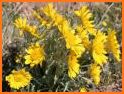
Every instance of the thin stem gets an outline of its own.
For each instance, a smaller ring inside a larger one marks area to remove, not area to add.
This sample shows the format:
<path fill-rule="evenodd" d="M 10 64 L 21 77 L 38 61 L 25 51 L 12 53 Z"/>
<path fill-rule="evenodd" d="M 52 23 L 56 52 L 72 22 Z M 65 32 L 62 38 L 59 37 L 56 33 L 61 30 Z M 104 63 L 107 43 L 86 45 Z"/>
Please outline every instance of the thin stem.
<path fill-rule="evenodd" d="M 114 4 L 113 2 L 107 9 L 103 15 L 98 25 L 97 26 L 99 27 L 106 15 L 109 11 L 110 9 Z"/>
<path fill-rule="evenodd" d="M 69 80 L 68 83 L 67 81 L 64 89 L 63 91 L 64 93 L 67 89 L 69 84 Z"/>

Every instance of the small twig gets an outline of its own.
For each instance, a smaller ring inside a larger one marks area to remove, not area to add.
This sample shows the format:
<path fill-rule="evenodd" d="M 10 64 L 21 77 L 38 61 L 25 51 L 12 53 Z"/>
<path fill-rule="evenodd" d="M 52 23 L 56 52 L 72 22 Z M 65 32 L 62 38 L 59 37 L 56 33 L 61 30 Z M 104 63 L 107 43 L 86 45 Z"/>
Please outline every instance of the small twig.
<path fill-rule="evenodd" d="M 14 10 L 16 15 L 21 9 L 24 5 L 26 3 L 20 3 L 20 5 L 16 5 L 16 8 L 14 8 L 13 12 Z"/>
<path fill-rule="evenodd" d="M 81 75 L 83 75 L 87 73 L 86 71 L 84 72 L 80 72 Z"/>
<path fill-rule="evenodd" d="M 16 12 L 16 10 L 18 7 L 19 5 L 20 7 L 20 3 L 16 3 L 16 6 L 15 4 L 14 9 L 10 10 L 11 11 L 7 14 L 10 15 L 14 12 Z"/>
<path fill-rule="evenodd" d="M 91 65 L 84 65 L 82 66 L 80 67 L 82 68 L 89 67 Z"/>
<path fill-rule="evenodd" d="M 38 80 L 34 78 L 33 81 L 34 81 L 39 85 L 41 85 Z"/>
<path fill-rule="evenodd" d="M 113 2 L 107 9 L 103 15 L 98 25 L 97 26 L 99 27 L 106 15 L 109 11 L 110 9 L 114 4 Z"/>
<path fill-rule="evenodd" d="M 85 77 L 82 77 L 82 79 L 86 80 L 88 82 L 92 83 L 92 80 L 89 79 Z"/>
<path fill-rule="evenodd" d="M 68 83 L 67 81 L 64 89 L 63 91 L 64 93 L 67 89 L 69 84 L 69 80 Z"/>
<path fill-rule="evenodd" d="M 59 87 L 58 85 L 55 92 L 58 92 Z"/>

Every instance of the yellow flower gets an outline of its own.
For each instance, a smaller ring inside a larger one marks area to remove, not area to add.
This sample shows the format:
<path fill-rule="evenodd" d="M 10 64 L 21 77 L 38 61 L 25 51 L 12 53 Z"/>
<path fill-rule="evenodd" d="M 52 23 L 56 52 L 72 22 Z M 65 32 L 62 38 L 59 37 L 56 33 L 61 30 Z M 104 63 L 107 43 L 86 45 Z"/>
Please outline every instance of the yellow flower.
<path fill-rule="evenodd" d="M 30 34 L 38 38 L 40 38 L 39 34 L 37 32 L 37 28 L 38 27 L 34 26 L 27 25 L 25 29 L 25 31 L 29 32 Z"/>
<path fill-rule="evenodd" d="M 84 30 L 82 26 L 78 26 L 76 29 L 78 33 L 78 34 L 81 38 L 82 39 L 82 43 L 86 49 L 89 49 L 90 47 L 90 43 L 88 33 L 87 34 L 86 30 Z"/>
<path fill-rule="evenodd" d="M 84 46 L 83 46 L 81 38 L 77 35 L 75 35 L 75 31 L 70 27 L 68 22 L 66 21 L 62 21 L 64 22 L 60 25 L 58 27 L 64 38 L 66 42 L 66 46 L 68 50 L 69 49 L 73 51 L 74 51 L 77 56 L 78 57 L 82 56 L 81 55 L 85 50 Z"/>
<path fill-rule="evenodd" d="M 15 20 L 14 24 L 16 28 L 20 29 L 20 36 L 24 35 L 23 34 L 23 30 L 26 28 L 27 24 L 27 19 L 26 18 L 22 19 L 20 16 L 19 18 Z"/>
<path fill-rule="evenodd" d="M 108 52 L 113 54 L 113 55 L 118 62 L 120 61 L 120 49 L 119 48 L 120 46 L 117 40 L 116 35 L 116 34 L 115 30 L 110 30 L 109 28 L 107 39 L 106 47 Z"/>
<path fill-rule="evenodd" d="M 56 11 L 53 7 L 53 5 L 54 4 L 50 3 L 49 4 L 42 9 L 42 10 L 45 14 L 46 15 L 49 17 L 56 19 L 53 17 L 55 17 Z"/>
<path fill-rule="evenodd" d="M 14 23 L 14 24 L 16 27 L 16 28 L 20 29 L 20 35 L 22 36 L 24 31 L 27 32 L 36 37 L 39 37 L 39 35 L 38 35 L 36 26 L 31 26 L 27 23 L 27 19 L 25 17 L 24 19 L 20 17 L 16 19 Z"/>
<path fill-rule="evenodd" d="M 53 4 L 51 3 L 49 4 L 42 9 L 45 14 L 49 17 L 50 17 L 53 23 L 53 27 L 55 24 L 56 26 L 61 25 L 62 22 L 66 20 L 64 19 L 66 18 L 62 17 L 63 16 L 58 13 L 57 12 L 53 7 Z"/>
<path fill-rule="evenodd" d="M 80 92 L 87 92 L 87 89 L 84 87 L 83 86 L 80 90 Z"/>
<path fill-rule="evenodd" d="M 68 74 L 71 79 L 75 78 L 77 75 L 78 73 L 79 75 L 79 70 L 80 64 L 79 66 L 77 58 L 74 52 L 72 50 L 69 55 L 68 62 Z"/>
<path fill-rule="evenodd" d="M 107 53 L 105 49 L 106 36 L 103 32 L 99 31 L 98 31 L 96 35 L 94 41 L 93 39 L 92 48 L 92 55 L 95 62 L 96 63 L 101 65 L 107 62 L 107 58 L 108 59 L 106 55 L 105 54 Z"/>
<path fill-rule="evenodd" d="M 20 16 L 19 18 L 15 20 L 14 24 L 18 29 L 22 29 L 26 28 L 27 24 L 27 19 L 26 18 L 22 19 Z"/>
<path fill-rule="evenodd" d="M 78 57 L 82 56 L 81 55 L 85 50 L 85 49 L 81 43 L 81 41 L 79 37 L 77 36 L 75 36 L 68 32 L 69 33 L 65 35 L 67 36 L 65 39 L 66 43 L 66 47 L 72 49 L 70 50 L 74 51 L 77 56 Z"/>
<path fill-rule="evenodd" d="M 91 34 L 94 35 L 96 34 L 96 30 L 94 25 L 93 22 L 95 21 L 91 20 L 92 16 L 92 12 L 91 14 L 90 11 L 87 6 L 83 6 L 82 8 L 81 6 L 81 9 L 74 12 L 79 18 L 80 16 L 81 22 L 82 20 L 82 25 L 85 30 Z"/>
<path fill-rule="evenodd" d="M 51 25 L 51 23 L 42 18 L 36 11 L 33 11 L 33 16 L 39 21 L 41 25 L 45 25 L 49 28 Z"/>
<path fill-rule="evenodd" d="M 85 49 L 81 43 L 81 41 L 79 37 L 78 36 L 74 36 L 74 35 L 69 34 L 65 36 L 67 36 L 67 38 L 65 38 L 66 43 L 66 47 L 69 48 L 70 48 L 70 50 L 74 51 L 77 57 L 80 57 L 85 50 Z"/>
<path fill-rule="evenodd" d="M 99 65 L 98 67 L 98 65 L 94 63 L 95 64 L 91 64 L 89 69 L 90 75 L 94 81 L 95 85 L 98 85 L 100 82 L 100 77 L 101 69 Z"/>
<path fill-rule="evenodd" d="M 62 24 L 64 20 L 65 21 L 67 20 L 63 17 L 62 16 L 62 15 L 56 13 L 53 19 L 54 19 L 54 25 L 56 25 L 57 26 Z"/>
<path fill-rule="evenodd" d="M 63 18 L 63 21 L 61 21 L 61 24 L 57 25 L 59 30 L 63 35 L 65 37 L 66 37 L 66 33 L 70 32 L 70 33 L 74 35 L 75 33 L 75 32 L 71 27 L 68 21 Z"/>
<path fill-rule="evenodd" d="M 25 64 L 30 64 L 30 67 L 34 67 L 35 65 L 42 64 L 42 62 L 45 58 L 45 53 L 43 47 L 39 45 L 41 44 L 37 43 L 36 44 L 31 46 L 27 49 L 26 50 L 27 54 L 24 56 L 25 60 Z"/>
<path fill-rule="evenodd" d="M 75 32 L 71 27 L 69 23 L 63 16 L 56 12 L 56 10 L 54 9 L 52 4 L 48 4 L 48 7 L 47 5 L 44 9 L 43 7 L 43 12 L 49 17 L 50 17 L 52 21 L 54 24 L 55 25 L 57 26 L 59 30 L 62 34 L 66 42 L 66 45 L 67 49 L 73 50 L 76 54 L 78 58 L 79 56 L 80 58 L 81 54 L 85 51 L 85 48 L 84 48 L 82 43 L 80 42 L 82 42 L 80 38 L 78 37 L 80 36 L 75 35 Z"/>
<path fill-rule="evenodd" d="M 19 89 L 24 87 L 30 84 L 30 82 L 32 78 L 31 74 L 24 69 L 23 69 L 16 71 L 17 70 L 13 70 L 12 73 L 7 76 L 6 77 L 6 81 L 8 81 L 8 85 L 9 84 L 11 88 L 15 89 Z"/>
<path fill-rule="evenodd" d="M 53 23 L 53 25 L 56 25 L 59 29 L 63 24 L 70 25 L 66 23 L 68 23 L 66 19 L 61 15 L 53 8 L 53 4 L 51 3 L 49 4 L 42 9 L 45 14 L 49 17 L 50 17 Z M 68 25 L 67 27 L 69 27 Z M 60 29 L 60 31 L 61 31 L 61 30 Z"/>

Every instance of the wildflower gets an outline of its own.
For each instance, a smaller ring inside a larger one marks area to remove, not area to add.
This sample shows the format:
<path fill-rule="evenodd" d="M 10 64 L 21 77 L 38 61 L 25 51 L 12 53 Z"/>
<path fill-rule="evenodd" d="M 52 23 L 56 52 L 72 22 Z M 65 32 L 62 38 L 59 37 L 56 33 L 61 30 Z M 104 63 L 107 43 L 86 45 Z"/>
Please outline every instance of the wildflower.
<path fill-rule="evenodd" d="M 35 65 L 42 64 L 42 63 L 45 58 L 44 54 L 45 56 L 45 53 L 43 47 L 39 45 L 41 44 L 37 43 L 36 44 L 31 46 L 27 49 L 26 50 L 27 54 L 24 56 L 25 60 L 25 64 L 30 64 L 30 67 L 34 67 Z"/>
<path fill-rule="evenodd" d="M 56 14 L 54 18 L 54 25 L 58 26 L 62 24 L 64 20 L 66 23 L 66 19 L 61 15 L 56 13 Z"/>
<path fill-rule="evenodd" d="M 92 55 L 95 62 L 96 63 L 101 65 L 107 62 L 107 58 L 108 59 L 106 55 L 107 53 L 105 49 L 106 36 L 103 32 L 99 31 L 98 31 L 96 35 L 94 41 L 93 39 L 92 48 Z"/>
<path fill-rule="evenodd" d="M 19 18 L 15 20 L 14 24 L 16 27 L 17 28 L 21 30 L 20 33 L 20 37 L 21 36 L 23 35 L 23 31 L 22 30 L 24 30 L 26 28 L 27 24 L 27 19 L 26 18 L 22 19 L 20 16 Z"/>
<path fill-rule="evenodd" d="M 80 57 L 85 50 L 85 49 L 81 43 L 81 41 L 79 37 L 78 36 L 74 36 L 70 34 L 65 36 L 67 36 L 67 38 L 65 38 L 66 43 L 66 47 L 72 49 L 70 50 L 74 51 L 78 58 L 79 57 Z M 73 41 L 73 42 L 72 43 L 72 41 Z"/>
<path fill-rule="evenodd" d="M 16 27 L 16 28 L 20 29 L 20 35 L 22 36 L 24 31 L 27 32 L 36 37 L 39 37 L 39 35 L 38 35 L 36 26 L 31 26 L 27 23 L 27 19 L 25 17 L 24 19 L 20 17 L 19 18 L 15 20 L 14 24 Z"/>
<path fill-rule="evenodd" d="M 26 25 L 28 26 L 25 28 L 25 31 L 29 32 L 30 34 L 38 38 L 40 38 L 39 34 L 37 32 L 37 27 L 35 26 Z"/>
<path fill-rule="evenodd" d="M 51 24 L 51 23 L 48 22 L 44 19 L 35 11 L 34 10 L 33 15 L 38 21 L 39 21 L 41 25 L 45 25 L 49 28 Z"/>
<path fill-rule="evenodd" d="M 80 90 L 80 92 L 87 92 L 86 88 L 84 87 L 83 86 Z"/>
<path fill-rule="evenodd" d="M 115 30 L 110 30 L 109 28 L 107 39 L 106 47 L 108 52 L 113 54 L 113 55 L 118 62 L 120 61 L 120 52 L 119 48 L 120 46 L 118 42 L 116 37 L 116 33 Z"/>
<path fill-rule="evenodd" d="M 77 75 L 78 73 L 79 75 L 79 70 L 80 64 L 79 66 L 77 58 L 74 52 L 72 50 L 69 55 L 68 62 L 68 74 L 71 79 L 75 78 Z"/>
<path fill-rule="evenodd" d="M 76 29 L 78 33 L 79 36 L 81 37 L 82 43 L 86 49 L 89 49 L 90 47 L 90 43 L 88 33 L 87 34 L 86 30 L 84 30 L 82 26 L 78 26 Z"/>
<path fill-rule="evenodd" d="M 56 19 L 53 17 L 55 17 L 56 11 L 53 7 L 53 5 L 54 4 L 50 3 L 49 4 L 42 9 L 42 10 L 45 14 L 46 15 L 49 17 Z"/>
<path fill-rule="evenodd" d="M 63 34 L 62 35 L 66 37 L 66 33 L 70 32 L 70 34 L 71 32 L 74 36 L 75 32 L 71 27 L 69 24 L 69 22 L 63 18 L 63 21 L 60 22 L 62 23 L 58 25 L 58 27 L 59 31 Z M 68 32 L 68 30 L 69 30 L 69 31 Z"/>
<path fill-rule="evenodd" d="M 45 7 L 43 8 L 43 12 L 49 17 L 50 17 L 53 23 L 53 27 L 55 25 L 56 26 L 61 25 L 62 22 L 66 20 L 64 19 L 66 18 L 62 17 L 63 16 L 58 13 L 57 12 L 53 7 L 53 4 L 51 3 L 49 4 Z"/>
<path fill-rule="evenodd" d="M 19 29 L 23 29 L 26 28 L 27 24 L 27 19 L 26 18 L 22 19 L 20 16 L 17 20 L 16 18 L 14 25 Z"/>
<path fill-rule="evenodd" d="M 8 81 L 8 85 L 9 84 L 11 88 L 15 89 L 19 89 L 24 87 L 30 84 L 30 82 L 32 78 L 31 74 L 28 72 L 23 68 L 23 69 L 17 71 L 15 70 L 11 71 L 13 72 L 7 76 L 6 77 L 6 81 Z"/>
<path fill-rule="evenodd" d="M 85 50 L 84 46 L 83 46 L 81 38 L 77 35 L 75 35 L 75 31 L 70 27 L 67 21 L 62 21 L 64 22 L 60 25 L 58 27 L 64 38 L 66 42 L 66 48 L 71 50 L 74 51 L 78 58 L 79 57 L 81 56 L 81 55 Z"/>
<path fill-rule="evenodd" d="M 100 76 L 101 70 L 100 66 L 96 65 L 98 64 L 92 63 L 94 64 L 91 64 L 89 69 L 90 75 L 94 81 L 95 85 L 98 85 L 100 82 Z"/>
<path fill-rule="evenodd" d="M 81 9 L 74 12 L 79 18 L 80 16 L 80 20 L 81 18 L 83 28 L 92 35 L 95 35 L 96 34 L 96 30 L 94 25 L 93 22 L 95 21 L 91 20 L 92 16 L 92 12 L 91 14 L 90 11 L 87 6 L 83 6 Z"/>
<path fill-rule="evenodd" d="M 60 32 L 60 34 L 61 32 L 66 42 L 66 45 L 67 49 L 73 50 L 76 54 L 78 58 L 79 56 L 80 58 L 81 54 L 85 51 L 85 49 L 82 43 L 81 42 L 81 38 L 80 40 L 79 36 L 75 35 L 75 32 L 71 27 L 68 21 L 58 13 L 57 13 L 55 9 L 53 9 L 53 5 L 51 4 L 50 4 L 43 9 L 43 10 L 45 14 L 51 18 L 54 23 L 54 26 L 55 24 L 58 28 Z M 51 12 L 52 10 L 52 14 Z"/>

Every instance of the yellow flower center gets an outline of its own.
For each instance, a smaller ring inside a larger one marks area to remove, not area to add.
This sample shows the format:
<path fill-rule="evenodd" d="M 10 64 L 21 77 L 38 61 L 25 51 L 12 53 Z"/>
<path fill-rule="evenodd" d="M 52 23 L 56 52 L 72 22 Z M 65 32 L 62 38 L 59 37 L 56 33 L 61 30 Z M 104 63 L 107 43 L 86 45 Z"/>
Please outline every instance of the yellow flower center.
<path fill-rule="evenodd" d="M 22 80 L 23 77 L 24 79 L 24 76 L 20 74 L 15 74 L 14 76 L 14 80 L 17 82 L 21 82 Z"/>
<path fill-rule="evenodd" d="M 35 48 L 33 52 L 32 51 L 31 56 L 32 60 L 36 60 L 41 58 L 42 57 L 41 50 L 40 48 Z"/>

